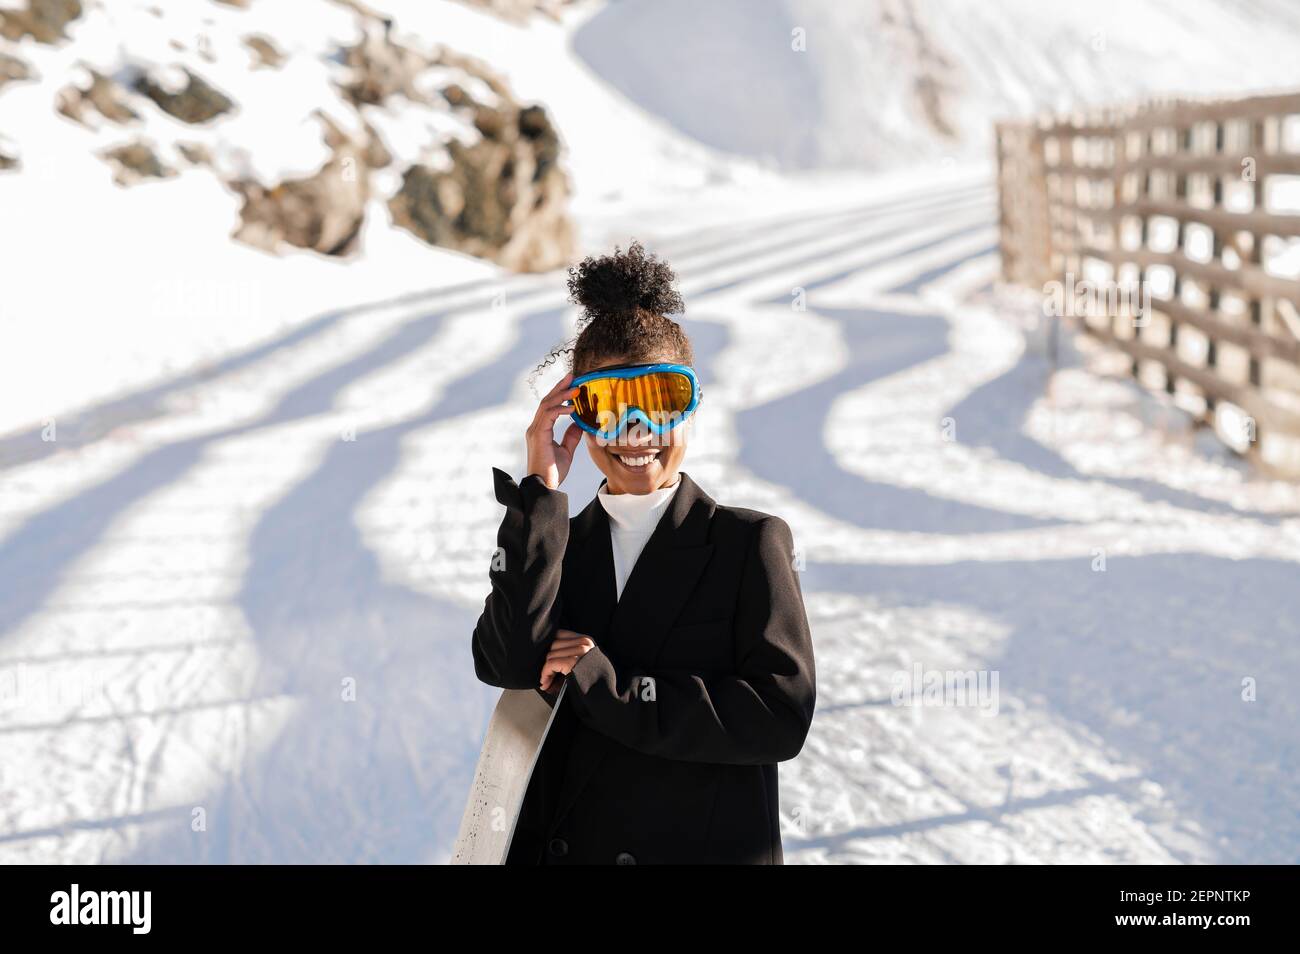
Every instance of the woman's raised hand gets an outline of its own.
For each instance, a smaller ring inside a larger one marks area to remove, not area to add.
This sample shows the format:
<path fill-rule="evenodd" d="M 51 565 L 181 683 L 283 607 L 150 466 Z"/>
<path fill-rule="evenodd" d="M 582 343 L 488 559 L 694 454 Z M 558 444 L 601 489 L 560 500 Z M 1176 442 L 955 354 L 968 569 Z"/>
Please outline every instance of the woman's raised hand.
<path fill-rule="evenodd" d="M 538 475 L 551 490 L 557 489 L 567 475 L 571 466 L 574 452 L 582 436 L 582 431 L 576 423 L 571 423 L 558 444 L 554 439 L 554 423 L 562 416 L 571 412 L 571 408 L 564 403 L 573 396 L 574 390 L 571 386 L 573 375 L 568 373 L 541 400 L 533 420 L 526 432 L 527 454 L 527 475 Z"/>

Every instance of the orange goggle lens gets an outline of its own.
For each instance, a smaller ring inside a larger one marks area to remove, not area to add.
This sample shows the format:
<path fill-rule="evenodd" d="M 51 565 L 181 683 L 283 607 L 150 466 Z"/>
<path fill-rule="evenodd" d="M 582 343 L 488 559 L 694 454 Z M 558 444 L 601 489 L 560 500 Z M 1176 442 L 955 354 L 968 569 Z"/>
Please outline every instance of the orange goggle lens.
<path fill-rule="evenodd" d="M 598 377 L 578 383 L 578 392 L 573 399 L 573 415 L 591 430 L 610 437 L 620 432 L 637 409 L 648 420 L 652 430 L 659 432 L 672 428 L 692 411 L 697 398 L 693 380 L 683 372 L 657 371 L 630 377 Z"/>

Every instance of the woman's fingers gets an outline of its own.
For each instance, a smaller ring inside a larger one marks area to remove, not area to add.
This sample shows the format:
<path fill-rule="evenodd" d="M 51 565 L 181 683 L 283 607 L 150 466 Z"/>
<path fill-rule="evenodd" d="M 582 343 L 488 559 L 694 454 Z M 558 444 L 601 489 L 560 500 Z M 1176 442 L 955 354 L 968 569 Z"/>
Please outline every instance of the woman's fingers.
<path fill-rule="evenodd" d="M 551 404 L 544 404 L 539 407 L 534 419 L 534 425 L 542 429 L 553 426 L 556 420 L 572 411 L 572 407 L 560 402 Z"/>
<path fill-rule="evenodd" d="M 570 385 L 572 374 L 566 374 L 556 385 L 541 398 L 534 419 L 535 423 L 540 423 L 544 418 L 549 416 L 552 424 L 559 415 L 556 411 L 565 407 L 565 402 L 573 396 L 574 390 Z"/>
<path fill-rule="evenodd" d="M 567 672 L 575 660 L 581 657 L 581 653 L 568 652 L 566 653 L 548 654 L 542 668 L 544 672 Z"/>
<path fill-rule="evenodd" d="M 557 677 L 568 675 L 572 670 L 574 664 L 576 664 L 577 657 L 564 661 L 559 661 L 555 663 L 548 663 L 544 669 L 540 683 L 543 688 L 547 687 L 555 681 Z"/>
<path fill-rule="evenodd" d="M 560 383 L 544 395 L 539 401 L 539 410 L 562 402 L 569 399 L 574 389 L 567 386 L 566 379 L 562 379 Z"/>
<path fill-rule="evenodd" d="M 573 390 L 570 386 L 573 379 L 572 373 L 568 373 L 556 383 L 548 393 L 542 399 L 543 403 L 547 403 L 556 395 L 564 390 Z"/>
<path fill-rule="evenodd" d="M 583 432 L 576 422 L 572 422 L 565 431 L 561 442 L 561 446 L 572 455 L 582 437 Z"/>
<path fill-rule="evenodd" d="M 548 396 L 539 403 L 539 410 L 548 410 L 556 408 L 564 408 L 571 410 L 570 403 L 577 392 L 573 389 L 566 389 L 558 394 Z"/>
<path fill-rule="evenodd" d="M 564 676 L 571 672 L 577 661 L 588 652 L 595 647 L 594 641 L 588 636 L 565 629 L 557 629 L 542 669 L 540 685 L 543 691 L 549 691 L 558 676 Z"/>
<path fill-rule="evenodd" d="M 548 664 L 544 667 L 540 683 L 540 687 L 545 691 L 549 691 L 559 677 L 567 675 L 572 669 L 571 665 L 567 667 L 556 665 Z"/>
<path fill-rule="evenodd" d="M 558 418 L 572 412 L 572 408 L 563 402 L 559 402 L 545 407 L 539 410 L 539 415 L 544 418 L 549 419 L 549 422 L 553 424 Z"/>
<path fill-rule="evenodd" d="M 565 629 L 555 629 L 555 637 L 551 637 L 551 646 L 557 646 L 562 643 L 591 642 L 591 637 L 583 633 L 572 633 Z"/>
<path fill-rule="evenodd" d="M 568 661 L 573 661 L 585 655 L 589 648 L 584 647 L 577 651 L 570 649 L 566 649 L 554 650 L 548 653 L 545 665 L 549 667 L 554 664 L 558 664 Z"/>
<path fill-rule="evenodd" d="M 580 635 L 576 635 L 572 637 L 557 637 L 552 640 L 551 649 L 570 649 L 583 648 L 588 649 L 594 647 L 594 642 L 588 637 Z"/>

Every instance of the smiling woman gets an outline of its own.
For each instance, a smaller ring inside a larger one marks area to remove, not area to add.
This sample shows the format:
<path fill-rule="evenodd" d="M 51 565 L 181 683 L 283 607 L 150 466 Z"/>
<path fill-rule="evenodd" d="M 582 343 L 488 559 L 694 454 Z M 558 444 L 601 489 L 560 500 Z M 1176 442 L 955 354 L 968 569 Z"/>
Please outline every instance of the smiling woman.
<path fill-rule="evenodd" d="M 776 516 L 718 505 L 681 469 L 700 396 L 690 341 L 669 314 L 685 310 L 671 269 L 634 242 L 627 251 L 585 260 L 570 272 L 570 293 L 585 315 L 571 350 L 572 370 L 541 400 L 527 434 L 528 473 L 519 483 L 495 470 L 497 500 L 507 507 L 490 576 L 492 588 L 472 638 L 476 674 L 491 686 L 540 692 L 555 712 L 527 787 L 506 861 L 513 864 L 782 863 L 776 763 L 797 756 L 809 731 L 815 700 L 813 651 L 787 524 Z M 588 452 L 605 477 L 594 500 L 570 521 L 567 495 L 559 490 L 584 435 Z M 573 419 L 561 440 L 554 441 L 554 423 L 567 414 Z"/>

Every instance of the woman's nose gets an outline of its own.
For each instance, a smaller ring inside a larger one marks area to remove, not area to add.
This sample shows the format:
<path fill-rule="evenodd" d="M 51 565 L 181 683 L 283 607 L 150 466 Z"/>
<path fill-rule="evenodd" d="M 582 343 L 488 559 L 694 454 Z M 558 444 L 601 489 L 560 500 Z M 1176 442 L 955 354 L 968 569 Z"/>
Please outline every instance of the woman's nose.
<path fill-rule="evenodd" d="M 632 446 L 639 446 L 650 443 L 654 436 L 644 422 L 638 421 L 629 426 L 626 430 L 624 435 L 626 444 Z"/>

